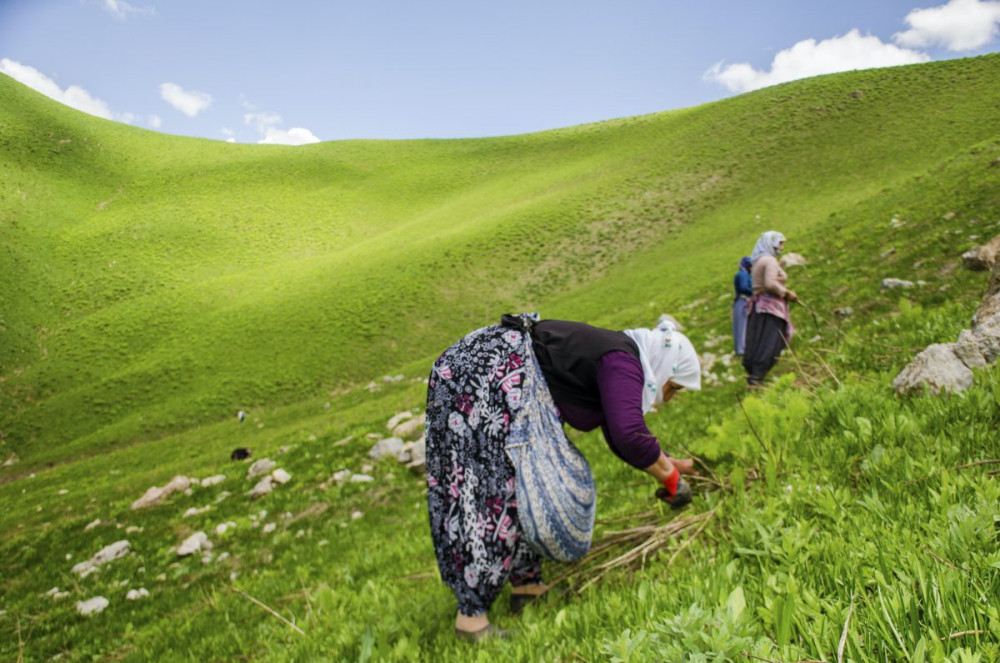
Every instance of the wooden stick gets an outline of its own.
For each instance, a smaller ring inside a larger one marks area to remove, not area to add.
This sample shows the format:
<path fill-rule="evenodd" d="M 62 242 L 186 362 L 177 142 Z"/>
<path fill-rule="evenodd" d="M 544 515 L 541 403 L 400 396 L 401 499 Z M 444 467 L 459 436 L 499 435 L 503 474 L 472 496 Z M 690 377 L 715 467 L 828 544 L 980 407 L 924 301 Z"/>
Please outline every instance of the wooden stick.
<path fill-rule="evenodd" d="M 936 554 L 928 547 L 924 547 L 922 550 L 939 562 L 957 571 L 963 571 L 963 570 L 946 560 L 942 558 Z"/>
<path fill-rule="evenodd" d="M 244 592 L 234 587 L 230 586 L 231 590 L 249 600 L 263 609 L 273 616 L 283 622 L 301 635 L 305 636 L 307 634 L 304 631 L 271 608 L 255 598 Z"/>
<path fill-rule="evenodd" d="M 947 639 L 955 639 L 971 635 L 984 635 L 988 632 L 984 630 L 968 630 L 964 631 L 955 633 L 949 635 Z"/>
<path fill-rule="evenodd" d="M 738 401 L 740 408 L 744 415 L 753 434 L 763 450 L 768 451 L 768 447 L 763 442 L 760 436 L 757 432 L 747 412 L 746 411 L 739 393 L 735 393 L 736 400 Z"/>

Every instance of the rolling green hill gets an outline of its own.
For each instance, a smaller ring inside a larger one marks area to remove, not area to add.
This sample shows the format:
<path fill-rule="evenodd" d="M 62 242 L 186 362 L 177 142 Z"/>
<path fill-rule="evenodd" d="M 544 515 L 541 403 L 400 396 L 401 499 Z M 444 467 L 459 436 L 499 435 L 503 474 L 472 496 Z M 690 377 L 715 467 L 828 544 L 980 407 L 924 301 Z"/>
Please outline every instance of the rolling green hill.
<path fill-rule="evenodd" d="M 0 470 L 0 657 L 67 658 L 326 660 L 468 660 L 469 651 L 451 643 L 449 594 L 436 582 L 419 480 L 379 465 L 379 486 L 320 487 L 333 471 L 365 460 L 365 434 L 381 432 L 392 413 L 422 407 L 423 379 L 434 356 L 464 333 L 518 309 L 618 328 L 649 325 L 665 310 L 680 318 L 697 345 L 725 354 L 732 273 L 762 230 L 779 229 L 810 264 L 789 276 L 815 316 L 796 311 L 801 334 L 775 388 L 745 401 L 758 430 L 751 435 L 722 363 L 712 370 L 722 384 L 681 398 L 652 427 L 670 449 L 690 448 L 717 468 L 716 484 L 705 485 L 695 507 L 717 523 L 677 561 L 610 576 L 603 589 L 538 608 L 512 644 L 492 644 L 480 654 L 517 660 L 677 659 L 671 641 L 687 652 L 753 652 L 772 660 L 833 659 L 845 621 L 854 620 L 847 652 L 857 661 L 950 656 L 969 630 L 987 656 L 1000 657 L 999 561 L 990 531 L 999 515 L 997 481 L 986 473 L 956 472 L 922 484 L 942 469 L 999 456 L 1000 372 L 982 370 L 968 395 L 903 402 L 887 384 L 920 346 L 953 339 L 977 305 L 986 280 L 957 268 L 962 251 L 1000 231 L 1000 55 L 799 80 L 699 107 L 520 136 L 472 140 L 346 141 L 295 147 L 243 145 L 162 135 L 76 113 L 0 75 L 0 462 L 15 453 L 18 463 Z M 179 520 L 179 510 L 202 506 L 197 492 L 149 513 L 131 513 L 130 502 L 177 473 L 245 481 L 245 468 L 228 462 L 228 451 L 239 444 L 273 457 L 281 447 L 296 482 L 261 508 L 291 516 L 272 538 L 262 538 L 243 488 L 202 519 Z M 650 487 L 605 452 L 598 435 L 575 437 L 594 465 L 602 517 L 629 517 L 648 508 Z M 163 604 L 131 606 L 90 621 L 43 595 L 53 585 L 74 587 L 78 601 L 117 582 L 155 582 Z M 234 556 L 226 568 L 176 561 L 172 548 L 195 528 L 213 527 L 227 517 L 241 526 L 220 545 Z M 78 581 L 68 568 L 134 528 L 132 555 L 115 571 Z M 298 616 L 308 635 L 303 639 L 226 587 L 242 582 L 242 589 Z M 903 295 L 878 288 L 886 275 L 924 283 Z M 817 486 L 816 494 L 785 490 L 785 484 Z M 848 305 L 855 313 L 840 321 L 831 312 Z M 696 639 L 712 623 L 718 640 Z M 248 425 L 234 424 L 239 409 L 250 412 Z"/>

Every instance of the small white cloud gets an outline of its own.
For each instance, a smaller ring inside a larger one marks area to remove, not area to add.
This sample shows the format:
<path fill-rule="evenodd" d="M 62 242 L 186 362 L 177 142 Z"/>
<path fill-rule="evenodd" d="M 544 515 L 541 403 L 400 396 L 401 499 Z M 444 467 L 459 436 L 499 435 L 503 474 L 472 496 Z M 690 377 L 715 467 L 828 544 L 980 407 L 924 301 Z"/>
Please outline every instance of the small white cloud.
<path fill-rule="evenodd" d="M 98 4 L 106 11 L 119 20 L 123 20 L 134 15 L 152 15 L 155 9 L 151 6 L 137 7 L 123 0 L 98 0 Z"/>
<path fill-rule="evenodd" d="M 236 141 L 235 136 L 235 132 L 231 129 L 227 127 L 223 127 L 221 130 L 222 135 L 226 137 L 226 142 L 235 143 Z"/>
<path fill-rule="evenodd" d="M 118 119 L 125 116 L 115 117 L 107 103 L 100 99 L 93 96 L 86 90 L 73 84 L 64 90 L 49 77 L 32 67 L 3 57 L 0 61 L 0 72 L 5 74 L 47 96 L 59 102 L 76 109 L 106 119 Z"/>
<path fill-rule="evenodd" d="M 845 71 L 919 63 L 931 59 L 926 54 L 883 42 L 877 37 L 869 35 L 863 36 L 856 28 L 845 35 L 817 42 L 813 39 L 804 40 L 777 54 L 772 61 L 770 70 L 758 70 L 746 63 L 726 65 L 720 61 L 704 74 L 705 79 L 719 83 L 735 92 L 744 92 L 794 80 L 818 75 Z"/>
<path fill-rule="evenodd" d="M 275 128 L 271 128 L 267 130 L 264 137 L 257 143 L 266 144 L 299 145 L 321 142 L 309 129 L 296 127 L 286 130 Z"/>
<path fill-rule="evenodd" d="M 212 97 L 206 93 L 195 91 L 187 91 L 176 84 L 167 82 L 160 85 L 160 92 L 162 98 L 175 108 L 190 117 L 195 117 L 196 115 L 210 106 L 212 102 Z"/>
<path fill-rule="evenodd" d="M 934 46 L 942 46 L 952 51 L 969 51 L 986 45 L 997 36 L 1000 23 L 1000 2 L 976 0 L 951 0 L 946 4 L 930 8 L 913 10 L 903 19 L 911 27 L 906 31 L 895 34 L 892 39 L 902 46 L 919 48 Z"/>
<path fill-rule="evenodd" d="M 297 127 L 286 130 L 281 128 L 282 118 L 279 114 L 264 112 L 252 112 L 244 115 L 244 123 L 248 126 L 254 126 L 260 137 L 259 144 L 267 144 L 298 145 L 320 142 L 319 138 L 312 133 L 308 128 Z M 242 103 L 245 108 L 251 109 L 255 107 L 244 99 Z"/>
<path fill-rule="evenodd" d="M 159 116 L 154 114 L 149 116 L 147 121 L 149 126 L 154 129 L 159 129 L 162 125 L 162 118 Z"/>

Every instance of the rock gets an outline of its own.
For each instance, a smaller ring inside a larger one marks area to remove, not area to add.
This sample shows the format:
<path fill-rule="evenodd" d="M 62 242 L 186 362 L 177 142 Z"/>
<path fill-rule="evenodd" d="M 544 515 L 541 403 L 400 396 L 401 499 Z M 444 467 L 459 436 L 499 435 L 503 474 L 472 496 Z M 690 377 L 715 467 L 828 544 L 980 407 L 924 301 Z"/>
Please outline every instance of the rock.
<path fill-rule="evenodd" d="M 383 383 L 390 383 L 401 382 L 405 376 L 401 374 L 390 376 L 384 376 L 382 379 Z"/>
<path fill-rule="evenodd" d="M 270 474 L 272 481 L 278 484 L 284 484 L 291 480 L 290 474 L 282 468 L 277 468 Z"/>
<path fill-rule="evenodd" d="M 411 418 L 414 416 L 412 412 L 408 411 L 403 411 L 395 415 L 387 422 L 386 427 L 387 430 L 391 431 L 403 421 Z"/>
<path fill-rule="evenodd" d="M 403 450 L 404 445 L 404 441 L 397 437 L 392 437 L 381 440 L 373 446 L 368 455 L 372 459 L 377 461 L 387 456 L 398 457 Z"/>
<path fill-rule="evenodd" d="M 407 467 L 417 472 L 424 472 L 426 465 L 426 442 L 424 437 L 421 437 L 409 451 L 410 455 L 410 460 Z"/>
<path fill-rule="evenodd" d="M 332 480 L 339 483 L 348 479 L 351 477 L 352 473 L 349 469 L 343 469 L 339 471 L 334 473 L 331 477 Z"/>
<path fill-rule="evenodd" d="M 851 316 L 853 313 L 853 308 L 849 306 L 845 306 L 847 307 L 838 308 L 833 311 L 834 316 L 841 319 L 844 319 Z"/>
<path fill-rule="evenodd" d="M 703 352 L 699 359 L 701 367 L 701 372 L 702 376 L 707 377 L 711 374 L 711 371 L 717 360 L 716 354 L 709 352 Z"/>
<path fill-rule="evenodd" d="M 392 430 L 392 436 L 400 438 L 406 438 L 414 435 L 425 425 L 426 417 L 425 413 L 401 423 Z"/>
<path fill-rule="evenodd" d="M 800 254 L 792 252 L 782 254 L 779 261 L 782 267 L 786 268 L 800 266 L 804 266 L 808 264 L 808 262 L 806 258 Z"/>
<path fill-rule="evenodd" d="M 89 531 L 99 526 L 103 522 L 99 519 L 95 519 L 95 520 L 89 523 L 85 526 L 84 531 Z"/>
<path fill-rule="evenodd" d="M 356 520 L 362 518 L 364 513 L 358 510 L 356 510 L 351 513 L 351 516 L 352 520 Z"/>
<path fill-rule="evenodd" d="M 916 286 L 912 281 L 894 278 L 884 278 L 881 282 L 881 289 L 908 289 Z"/>
<path fill-rule="evenodd" d="M 272 492 L 274 486 L 273 481 L 270 475 L 268 475 L 261 479 L 248 493 L 253 500 L 264 496 Z"/>
<path fill-rule="evenodd" d="M 247 477 L 249 479 L 268 474 L 276 467 L 276 463 L 268 458 L 262 458 L 262 459 L 255 461 L 248 470 Z"/>
<path fill-rule="evenodd" d="M 82 615 L 88 615 L 100 613 L 107 608 L 109 604 L 109 600 L 102 596 L 98 596 L 85 601 L 77 602 L 76 607 L 77 611 Z"/>
<path fill-rule="evenodd" d="M 177 555 L 183 557 L 204 550 L 210 550 L 212 545 L 204 531 L 198 531 L 184 540 L 177 550 Z"/>
<path fill-rule="evenodd" d="M 272 532 L 276 529 L 277 525 L 273 522 L 268 522 L 270 523 L 266 523 L 262 529 L 263 533 L 267 534 Z"/>
<path fill-rule="evenodd" d="M 78 574 L 82 578 L 97 570 L 97 567 L 106 563 L 122 557 L 128 554 L 130 550 L 130 543 L 126 540 L 121 540 L 107 546 L 94 555 L 90 560 L 76 564 L 72 569 L 73 572 Z"/>
<path fill-rule="evenodd" d="M 59 587 L 54 587 L 44 594 L 49 597 L 50 597 L 54 600 L 58 600 L 67 597 L 70 593 L 65 591 L 60 591 Z"/>
<path fill-rule="evenodd" d="M 210 487 L 218 484 L 222 482 L 226 479 L 226 475 L 218 474 L 206 478 L 201 481 L 201 487 Z"/>
<path fill-rule="evenodd" d="M 174 492 L 185 491 L 190 488 L 191 482 L 190 478 L 177 475 L 167 485 L 161 488 L 156 486 L 150 487 L 141 498 L 132 503 L 131 509 L 135 510 L 157 504 L 163 499 Z"/>
<path fill-rule="evenodd" d="M 897 393 L 906 395 L 922 392 L 926 386 L 933 393 L 940 393 L 944 391 L 961 391 L 972 385 L 973 373 L 954 352 L 954 344 L 948 344 L 932 344 L 916 356 L 907 367 L 897 375 L 892 384 Z"/>
<path fill-rule="evenodd" d="M 126 600 L 137 600 L 149 597 L 149 592 L 144 588 L 140 588 L 138 589 L 133 589 L 128 591 L 126 595 Z"/>
<path fill-rule="evenodd" d="M 184 518 L 200 515 L 210 510 L 212 506 L 205 506 L 200 508 L 192 507 L 186 510 L 183 515 Z"/>
<path fill-rule="evenodd" d="M 353 474 L 350 478 L 350 482 L 358 483 L 361 482 L 370 482 L 374 481 L 374 477 L 366 474 Z"/>
<path fill-rule="evenodd" d="M 953 345 L 952 349 L 956 356 L 969 368 L 981 368 L 987 366 L 988 362 L 984 357 L 977 338 L 970 330 L 963 330 L 959 335 L 958 339 Z"/>
<path fill-rule="evenodd" d="M 19 462 L 19 458 L 16 453 L 10 456 L 0 467 L 8 467 L 12 466 L 18 462 Z"/>

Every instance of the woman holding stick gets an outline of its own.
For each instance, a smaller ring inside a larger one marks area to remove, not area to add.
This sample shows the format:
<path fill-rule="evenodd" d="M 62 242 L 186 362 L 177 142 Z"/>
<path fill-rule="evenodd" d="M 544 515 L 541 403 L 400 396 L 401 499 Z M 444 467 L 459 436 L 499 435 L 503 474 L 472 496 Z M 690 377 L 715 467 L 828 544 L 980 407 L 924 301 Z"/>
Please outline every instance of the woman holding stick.
<path fill-rule="evenodd" d="M 751 255 L 753 294 L 749 304 L 749 315 L 747 321 L 745 354 L 742 362 L 747 374 L 747 387 L 753 389 L 762 388 L 764 379 L 794 334 L 789 312 L 789 303 L 798 300 L 797 294 L 786 286 L 787 276 L 777 260 L 785 245 L 785 236 L 776 231 L 768 231 L 761 235 Z"/>
<path fill-rule="evenodd" d="M 650 474 L 660 484 L 656 496 L 676 509 L 691 502 L 691 489 L 680 475 L 694 473 L 692 460 L 668 457 L 646 426 L 642 415 L 671 400 L 681 389 L 700 389 L 700 363 L 690 341 L 666 322 L 656 328 L 613 331 L 577 322 L 551 320 L 537 321 L 524 315 L 503 317 L 503 323 L 473 331 L 444 352 L 435 362 L 429 380 L 426 425 L 428 503 L 432 538 L 441 575 L 458 599 L 456 635 L 471 640 L 506 634 L 488 621 L 488 610 L 508 580 L 512 583 L 511 609 L 513 613 L 547 589 L 541 579 L 541 556 L 520 537 L 514 468 L 504 448 L 513 422 L 528 404 L 520 399 L 545 385 L 563 421 L 583 432 L 601 427 L 608 446 L 623 461 Z M 528 384 L 525 363 L 537 361 L 546 385 Z"/>

